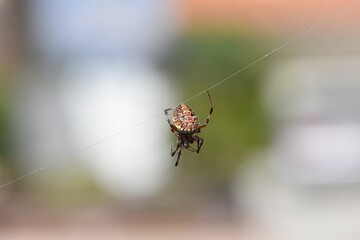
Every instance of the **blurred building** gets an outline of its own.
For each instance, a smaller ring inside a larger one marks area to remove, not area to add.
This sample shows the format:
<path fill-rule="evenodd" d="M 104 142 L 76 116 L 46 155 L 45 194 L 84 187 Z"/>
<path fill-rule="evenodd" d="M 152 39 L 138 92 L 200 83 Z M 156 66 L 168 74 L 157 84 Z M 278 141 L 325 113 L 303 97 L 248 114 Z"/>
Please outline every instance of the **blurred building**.
<path fill-rule="evenodd" d="M 360 199 L 359 183 L 360 179 L 360 152 L 358 147 L 360 139 L 359 99 L 360 91 L 359 79 L 360 75 L 358 64 L 360 61 L 358 43 L 360 32 L 357 24 L 360 20 L 360 6 L 354 6 L 296 43 L 277 53 L 277 60 L 268 71 L 264 79 L 264 102 L 275 122 L 275 133 L 269 148 L 258 152 L 246 160 L 248 164 L 244 170 L 240 172 L 238 180 L 234 182 L 234 190 L 238 200 L 240 217 L 246 212 L 252 216 L 255 235 L 261 239 L 357 239 L 360 235 L 358 226 L 360 209 L 357 203 Z M 252 32 L 266 32 L 271 34 L 296 36 L 325 19 L 331 16 L 340 9 L 351 3 L 351 1 L 328 1 L 325 8 L 323 1 L 216 1 L 212 2 L 200 1 L 185 1 L 186 22 L 190 28 L 201 26 L 214 29 L 248 29 Z"/>
<path fill-rule="evenodd" d="M 246 192 L 239 192 L 240 199 L 245 199 L 256 220 L 256 224 L 261 229 L 263 239 L 355 239 L 360 237 L 360 232 L 357 224 L 360 220 L 360 209 L 358 203 L 360 199 L 360 152 L 359 148 L 360 132 L 359 98 L 360 94 L 360 70 L 358 66 L 360 59 L 360 53 L 353 39 L 349 38 L 340 42 L 334 42 L 332 38 L 327 41 L 307 41 L 287 51 L 288 55 L 272 65 L 264 80 L 264 102 L 275 122 L 274 137 L 268 149 L 251 158 L 260 161 L 262 165 L 250 167 L 247 178 L 240 180 Z"/>

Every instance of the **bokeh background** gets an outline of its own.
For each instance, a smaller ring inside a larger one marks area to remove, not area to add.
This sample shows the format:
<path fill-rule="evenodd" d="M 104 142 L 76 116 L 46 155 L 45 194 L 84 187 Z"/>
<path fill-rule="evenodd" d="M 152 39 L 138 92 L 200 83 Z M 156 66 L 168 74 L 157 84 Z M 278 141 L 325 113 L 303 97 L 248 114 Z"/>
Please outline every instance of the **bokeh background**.
<path fill-rule="evenodd" d="M 170 156 L 170 149 L 176 142 L 163 115 L 163 109 L 175 106 L 203 91 L 328 18 L 353 2 L 349 0 L 313 1 L 285 0 L 224 0 L 220 1 L 190 0 L 107 0 L 103 1 L 87 0 L 0 0 L 0 239 L 308 239 L 360 239 L 360 98 L 360 5 L 355 5 L 308 34 L 211 89 L 214 111 L 209 124 L 200 135 L 206 140 L 200 155 L 185 151 L 178 167 L 174 167 L 175 159 Z M 187 102 L 204 122 L 209 110 L 209 103 L 205 93 Z"/>

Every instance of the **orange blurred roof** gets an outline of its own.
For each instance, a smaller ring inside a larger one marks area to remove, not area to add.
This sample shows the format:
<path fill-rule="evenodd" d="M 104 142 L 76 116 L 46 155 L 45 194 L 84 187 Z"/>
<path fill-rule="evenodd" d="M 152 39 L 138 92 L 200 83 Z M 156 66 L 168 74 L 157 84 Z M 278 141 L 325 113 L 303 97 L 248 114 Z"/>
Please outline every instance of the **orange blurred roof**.
<path fill-rule="evenodd" d="M 297 33 L 303 31 L 312 26 L 331 16 L 336 12 L 354 2 L 354 0 L 183 0 L 184 18 L 186 28 L 203 27 L 233 27 L 248 28 L 263 31 L 293 33 Z M 345 30 L 360 31 L 360 3 L 353 7 L 328 23 L 321 27 L 321 31 L 341 31 Z"/>

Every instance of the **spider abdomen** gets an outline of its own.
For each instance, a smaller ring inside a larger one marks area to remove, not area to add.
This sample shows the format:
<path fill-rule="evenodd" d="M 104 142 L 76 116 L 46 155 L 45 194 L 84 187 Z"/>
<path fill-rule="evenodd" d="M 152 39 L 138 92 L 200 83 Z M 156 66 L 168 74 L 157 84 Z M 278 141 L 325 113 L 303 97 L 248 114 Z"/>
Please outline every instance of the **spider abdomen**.
<path fill-rule="evenodd" d="M 199 122 L 198 117 L 194 111 L 192 111 L 192 109 L 187 106 L 183 104 L 181 104 L 175 108 L 172 118 L 174 124 L 179 131 L 185 132 L 189 132 L 189 133 L 197 131 L 199 126 Z"/>

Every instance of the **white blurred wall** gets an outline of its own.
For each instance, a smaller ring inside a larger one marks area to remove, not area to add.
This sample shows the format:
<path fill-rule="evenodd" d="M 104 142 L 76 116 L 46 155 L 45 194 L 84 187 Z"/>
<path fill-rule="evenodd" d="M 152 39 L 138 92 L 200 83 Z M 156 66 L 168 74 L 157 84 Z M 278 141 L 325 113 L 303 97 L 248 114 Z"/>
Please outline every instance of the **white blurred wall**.
<path fill-rule="evenodd" d="M 333 49 L 347 49 L 341 44 L 328 48 L 314 40 L 310 46 L 301 46 L 293 52 L 292 57 L 285 57 L 270 68 L 264 80 L 264 102 L 273 118 L 275 125 L 275 132 L 270 146 L 264 151 L 255 154 L 247 160 L 248 165 L 235 183 L 235 191 L 239 202 L 244 203 L 252 214 L 257 235 L 261 239 L 284 239 L 288 240 L 301 239 L 360 239 L 360 233 L 360 163 L 360 67 L 360 54 L 355 50 L 334 52 Z M 246 191 L 238 191 L 240 185 Z"/>
<path fill-rule="evenodd" d="M 17 106 L 14 121 L 19 146 L 18 153 L 20 172 L 26 172 L 90 145 L 162 112 L 172 102 L 171 77 L 158 69 L 159 61 L 170 49 L 179 32 L 178 15 L 175 1 L 159 0 L 122 1 L 110 0 L 101 1 L 89 0 L 62 1 L 52 0 L 31 0 L 26 3 L 28 25 L 27 42 L 29 58 L 28 67 L 20 78 L 22 83 L 15 94 Z M 78 155 L 73 159 L 62 161 L 57 165 L 67 166 L 44 176 L 39 174 L 27 180 L 40 187 L 51 189 L 70 181 L 76 182 L 79 170 L 84 171 L 84 166 L 100 187 L 109 193 L 124 198 L 132 198 L 152 196 L 169 180 L 166 169 L 171 165 L 169 161 L 167 138 L 168 129 L 162 117 L 121 134 L 112 140 Z"/>

